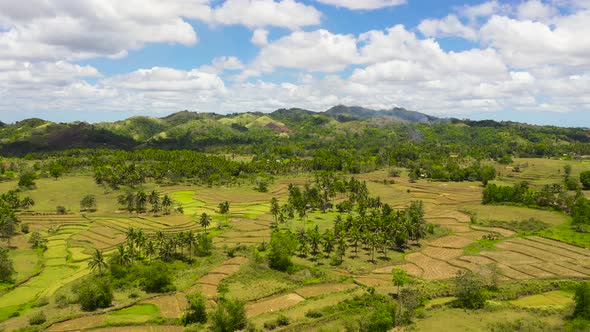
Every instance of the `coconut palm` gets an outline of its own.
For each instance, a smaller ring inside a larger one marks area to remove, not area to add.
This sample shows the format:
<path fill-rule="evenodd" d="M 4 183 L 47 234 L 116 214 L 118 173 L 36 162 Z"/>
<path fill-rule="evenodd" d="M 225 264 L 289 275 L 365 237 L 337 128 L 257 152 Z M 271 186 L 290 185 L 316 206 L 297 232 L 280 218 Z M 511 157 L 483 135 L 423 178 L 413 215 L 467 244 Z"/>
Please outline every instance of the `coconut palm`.
<path fill-rule="evenodd" d="M 169 215 L 171 210 L 171 207 L 173 203 L 172 199 L 167 195 L 165 195 L 162 200 L 162 205 L 164 212 L 165 215 Z"/>
<path fill-rule="evenodd" d="M 107 268 L 107 264 L 103 255 L 102 252 L 97 249 L 95 249 L 95 251 L 92 256 L 91 259 L 88 264 L 92 271 L 98 269 L 100 275 L 102 276 L 102 271 Z"/>
<path fill-rule="evenodd" d="M 200 226 L 204 228 L 206 233 L 207 233 L 207 227 L 209 227 L 211 223 L 211 217 L 204 212 L 203 212 L 200 217 L 200 218 L 199 222 Z"/>

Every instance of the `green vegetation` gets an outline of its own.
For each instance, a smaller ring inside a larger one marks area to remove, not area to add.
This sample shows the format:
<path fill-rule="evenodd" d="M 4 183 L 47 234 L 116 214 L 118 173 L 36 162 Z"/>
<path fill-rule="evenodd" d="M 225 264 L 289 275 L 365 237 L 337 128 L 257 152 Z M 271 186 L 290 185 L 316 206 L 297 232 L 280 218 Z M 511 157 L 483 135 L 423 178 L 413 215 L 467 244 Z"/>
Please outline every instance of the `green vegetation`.
<path fill-rule="evenodd" d="M 413 330 L 545 330 L 584 327 L 585 292 L 573 287 L 590 276 L 587 250 L 570 244 L 590 248 L 587 172 L 590 140 L 586 130 L 476 121 L 428 119 L 426 123 L 375 121 L 368 111 L 339 107 L 324 115 L 300 110 L 279 110 L 270 114 L 213 115 L 183 112 L 161 119 L 137 117 L 116 123 L 76 126 L 35 121 L 0 127 L 0 235 L 3 244 L 0 253 L 0 329 L 97 329 L 112 326 L 185 325 L 188 330 L 233 331 L 237 329 L 387 331 L 399 326 Z M 63 132 L 80 138 L 76 146 L 58 139 Z M 93 313 L 85 318 L 78 308 Z"/>

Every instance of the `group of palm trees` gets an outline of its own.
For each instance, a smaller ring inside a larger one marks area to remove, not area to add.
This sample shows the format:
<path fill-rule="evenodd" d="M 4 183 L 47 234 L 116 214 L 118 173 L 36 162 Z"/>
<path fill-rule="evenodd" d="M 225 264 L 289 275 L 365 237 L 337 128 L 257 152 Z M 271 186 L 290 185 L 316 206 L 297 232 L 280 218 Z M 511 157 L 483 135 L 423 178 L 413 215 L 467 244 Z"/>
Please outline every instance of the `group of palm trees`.
<path fill-rule="evenodd" d="M 162 211 L 164 215 L 168 215 L 172 212 L 172 207 L 174 203 L 170 196 L 165 195 L 161 198 L 159 193 L 154 190 L 149 193 L 144 192 L 143 190 L 135 191 L 136 192 L 130 190 L 118 197 L 118 202 L 123 208 L 125 210 L 129 212 L 144 213 L 148 212 L 152 213 L 156 216 Z"/>
<path fill-rule="evenodd" d="M 126 242 L 117 246 L 116 250 L 110 259 L 110 263 L 126 267 L 138 261 L 146 261 L 150 262 L 155 259 L 160 259 L 163 261 L 169 262 L 177 258 L 181 259 L 186 258 L 192 259 L 194 255 L 203 256 L 210 254 L 212 247 L 212 242 L 211 238 L 207 232 L 195 232 L 191 230 L 174 233 L 167 233 L 160 231 L 148 236 L 142 229 L 137 230 L 133 228 L 129 228 L 126 232 Z M 97 270 L 101 276 L 108 265 L 108 264 L 103 252 L 96 248 L 88 264 L 92 271 Z"/>

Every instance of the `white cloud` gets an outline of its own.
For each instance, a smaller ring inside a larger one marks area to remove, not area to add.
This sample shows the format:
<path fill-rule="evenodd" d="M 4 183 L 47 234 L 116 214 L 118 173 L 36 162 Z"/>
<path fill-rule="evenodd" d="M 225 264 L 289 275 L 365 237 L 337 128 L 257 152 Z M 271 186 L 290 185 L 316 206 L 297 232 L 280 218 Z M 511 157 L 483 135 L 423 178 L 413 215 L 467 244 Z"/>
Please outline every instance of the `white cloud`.
<path fill-rule="evenodd" d="M 268 44 L 268 34 L 269 34 L 268 30 L 262 29 L 255 29 L 253 33 L 251 40 L 251 42 L 255 45 L 259 46 L 263 46 Z"/>
<path fill-rule="evenodd" d="M 351 35 L 347 35 L 333 34 L 326 30 L 321 29 L 312 32 L 296 31 L 284 37 L 270 43 L 262 48 L 259 54 L 252 64 L 253 68 L 260 72 L 268 72 L 272 71 L 277 67 L 293 68 L 311 71 L 333 72 L 341 70 L 350 64 L 358 61 L 358 55 L 355 37 Z"/>
<path fill-rule="evenodd" d="M 371 10 L 383 8 L 387 7 L 398 6 L 406 3 L 406 0 L 315 0 L 318 2 L 325 4 L 341 7 L 347 8 L 353 10 Z"/>
<path fill-rule="evenodd" d="M 472 28 L 465 25 L 458 19 L 456 15 L 451 14 L 442 19 L 427 19 L 422 21 L 417 28 L 422 34 L 428 37 L 434 37 L 438 38 L 442 37 L 457 36 L 470 40 L 474 40 L 478 37 L 476 31 Z"/>
<path fill-rule="evenodd" d="M 258 28 L 268 26 L 274 26 L 295 29 L 306 26 L 315 25 L 320 24 L 321 13 L 313 7 L 299 3 L 293 0 L 283 0 L 279 1 L 269 0 L 226 0 L 222 5 L 214 9 L 212 15 L 212 22 L 220 24 L 241 24 L 250 28 Z"/>
<path fill-rule="evenodd" d="M 495 14 L 499 14 L 504 13 L 510 10 L 510 6 L 508 5 L 502 4 L 495 0 L 489 1 L 476 5 L 466 5 L 457 9 L 460 15 L 467 18 L 471 21 L 475 21 L 480 18 L 483 18 L 491 16 Z"/>
<path fill-rule="evenodd" d="M 222 56 L 224 57 L 213 58 L 212 63 L 213 67 L 222 71 L 227 70 L 239 70 L 244 68 L 244 66 L 240 60 L 237 57 L 233 56 Z"/>
<path fill-rule="evenodd" d="M 583 11 L 570 16 L 566 16 L 554 19 L 554 27 L 541 22 L 521 21 L 503 16 L 493 16 L 481 29 L 482 41 L 488 45 L 497 49 L 509 65 L 519 68 L 530 68 L 547 65 L 556 65 L 564 67 L 573 67 L 590 68 L 590 35 L 587 24 L 590 20 L 590 11 Z"/>
<path fill-rule="evenodd" d="M 540 20 L 542 21 L 550 18 L 558 14 L 558 10 L 554 7 L 548 4 L 543 3 L 539 0 L 530 0 L 520 4 L 517 8 L 517 15 L 519 19 L 524 20 Z"/>

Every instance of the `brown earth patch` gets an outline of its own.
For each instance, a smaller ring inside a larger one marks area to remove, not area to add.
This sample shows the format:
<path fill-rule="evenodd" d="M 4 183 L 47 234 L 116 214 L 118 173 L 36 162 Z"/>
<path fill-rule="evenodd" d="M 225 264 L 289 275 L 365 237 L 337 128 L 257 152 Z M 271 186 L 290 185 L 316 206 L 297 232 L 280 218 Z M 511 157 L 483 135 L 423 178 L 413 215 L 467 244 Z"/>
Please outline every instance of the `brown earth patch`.
<path fill-rule="evenodd" d="M 85 329 L 87 329 L 101 325 L 106 321 L 106 315 L 103 314 L 99 315 L 86 316 L 73 319 L 52 325 L 47 331 L 57 332 L 66 331 L 79 331 Z"/>
<path fill-rule="evenodd" d="M 253 317 L 264 313 L 277 311 L 291 307 L 305 300 L 303 297 L 295 293 L 288 294 L 268 299 L 253 303 L 248 304 L 246 307 L 246 312 L 248 317 Z"/>
<path fill-rule="evenodd" d="M 188 303 L 184 294 L 179 292 L 173 294 L 160 296 L 149 299 L 142 301 L 144 303 L 149 303 L 154 304 L 159 307 L 160 311 L 160 316 L 166 318 L 180 318 L 188 306 Z"/>
<path fill-rule="evenodd" d="M 499 227 L 489 227 L 475 226 L 471 226 L 472 229 L 484 231 L 497 233 L 501 235 L 506 237 L 514 235 L 515 233 L 514 231 Z"/>
<path fill-rule="evenodd" d="M 447 236 L 436 239 L 429 242 L 428 245 L 437 247 L 454 248 L 463 248 L 473 242 L 473 241 L 463 237 L 452 235 L 448 236 Z"/>
<path fill-rule="evenodd" d="M 221 283 L 220 282 L 228 276 L 227 274 L 215 273 L 210 273 L 200 278 L 197 282 L 199 284 L 207 284 L 217 286 Z"/>
<path fill-rule="evenodd" d="M 464 250 L 460 249 L 454 249 L 434 247 L 428 247 L 421 251 L 424 255 L 437 259 L 446 261 L 449 260 L 456 258 L 462 255 Z"/>
<path fill-rule="evenodd" d="M 307 286 L 299 289 L 294 292 L 306 299 L 313 297 L 338 292 L 340 292 L 356 288 L 358 286 L 354 284 L 323 284 L 321 285 L 317 285 Z"/>
<path fill-rule="evenodd" d="M 108 332 L 180 332 L 184 331 L 184 327 L 180 326 L 170 325 L 144 325 L 140 326 L 131 326 L 111 327 L 96 329 L 91 330 L 93 331 Z"/>
<path fill-rule="evenodd" d="M 419 252 L 407 255 L 405 259 L 421 268 L 425 272 L 421 275 L 425 279 L 441 279 L 450 278 L 456 275 L 456 274 L 460 269 L 451 265 L 446 262 L 434 259 L 423 254 Z"/>
<path fill-rule="evenodd" d="M 552 273 L 540 268 L 533 265 L 512 265 L 511 268 L 535 277 L 538 278 L 554 277 L 557 276 L 553 273 Z"/>
<path fill-rule="evenodd" d="M 559 261 L 564 259 L 564 257 L 547 251 L 532 247 L 531 247 L 510 241 L 499 243 L 496 246 L 499 248 L 507 250 L 521 253 L 538 259 L 542 261 Z"/>
<path fill-rule="evenodd" d="M 536 258 L 531 257 L 518 252 L 510 251 L 502 250 L 504 251 L 494 251 L 482 252 L 480 255 L 488 258 L 502 264 L 508 265 L 537 264 L 543 262 Z"/>

